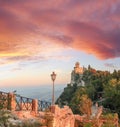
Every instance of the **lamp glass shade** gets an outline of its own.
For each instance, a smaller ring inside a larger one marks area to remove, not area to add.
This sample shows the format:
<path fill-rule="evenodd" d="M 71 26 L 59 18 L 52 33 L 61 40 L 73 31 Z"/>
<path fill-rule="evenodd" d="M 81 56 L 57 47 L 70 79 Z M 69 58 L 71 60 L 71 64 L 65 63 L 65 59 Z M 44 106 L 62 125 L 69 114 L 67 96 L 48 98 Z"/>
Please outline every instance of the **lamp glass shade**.
<path fill-rule="evenodd" d="M 56 75 L 54 71 L 51 75 L 52 82 L 53 81 L 56 79 Z"/>

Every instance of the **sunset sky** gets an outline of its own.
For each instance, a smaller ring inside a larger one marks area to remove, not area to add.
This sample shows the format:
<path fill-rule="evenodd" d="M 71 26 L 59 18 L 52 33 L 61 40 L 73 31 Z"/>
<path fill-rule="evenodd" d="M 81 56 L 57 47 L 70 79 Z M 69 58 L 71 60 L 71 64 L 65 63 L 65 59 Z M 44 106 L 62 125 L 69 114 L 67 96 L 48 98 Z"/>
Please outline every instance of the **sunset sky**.
<path fill-rule="evenodd" d="M 73 69 L 75 62 L 79 61 L 81 66 L 87 67 L 89 64 L 96 69 L 113 71 L 115 69 L 120 69 L 120 0 L 0 0 L 0 87 L 15 86 L 47 85 L 51 84 L 50 74 L 54 71 L 57 73 L 56 84 L 66 84 L 70 82 L 70 74 Z"/>

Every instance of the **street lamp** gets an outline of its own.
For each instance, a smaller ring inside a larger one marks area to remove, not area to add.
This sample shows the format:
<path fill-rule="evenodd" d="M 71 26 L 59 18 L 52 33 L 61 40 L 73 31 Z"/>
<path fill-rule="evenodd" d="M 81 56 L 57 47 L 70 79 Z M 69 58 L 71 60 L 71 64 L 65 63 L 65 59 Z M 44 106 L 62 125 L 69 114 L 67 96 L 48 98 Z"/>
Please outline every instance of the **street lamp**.
<path fill-rule="evenodd" d="M 54 82 L 56 78 L 56 75 L 54 71 L 51 75 L 51 78 L 53 82 L 53 87 L 52 100 L 52 105 L 54 105 Z"/>

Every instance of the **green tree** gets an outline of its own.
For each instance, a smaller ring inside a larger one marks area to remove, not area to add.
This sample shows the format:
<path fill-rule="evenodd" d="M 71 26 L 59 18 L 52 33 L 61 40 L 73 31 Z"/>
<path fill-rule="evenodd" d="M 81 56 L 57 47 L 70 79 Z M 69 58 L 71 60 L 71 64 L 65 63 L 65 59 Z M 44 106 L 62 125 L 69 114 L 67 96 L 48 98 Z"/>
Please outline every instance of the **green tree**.
<path fill-rule="evenodd" d="M 75 93 L 74 93 L 69 105 L 72 109 L 73 113 L 77 114 L 81 114 L 79 107 L 81 100 L 81 96 L 87 93 L 86 92 L 86 91 L 84 87 L 78 87 L 78 88 Z"/>
<path fill-rule="evenodd" d="M 85 94 L 86 95 L 82 95 L 81 98 L 80 104 L 79 107 L 82 114 L 86 114 L 88 118 L 89 118 L 92 113 L 91 109 L 92 105 L 92 102 L 90 98 L 87 98 L 89 97 Z"/>
<path fill-rule="evenodd" d="M 108 85 L 104 86 L 104 88 L 106 100 L 105 104 L 108 105 L 111 110 L 115 110 L 119 115 L 120 117 L 120 100 L 119 102 L 120 94 L 120 79 L 118 82 L 118 80 L 114 78 L 112 79 L 108 82 Z"/>

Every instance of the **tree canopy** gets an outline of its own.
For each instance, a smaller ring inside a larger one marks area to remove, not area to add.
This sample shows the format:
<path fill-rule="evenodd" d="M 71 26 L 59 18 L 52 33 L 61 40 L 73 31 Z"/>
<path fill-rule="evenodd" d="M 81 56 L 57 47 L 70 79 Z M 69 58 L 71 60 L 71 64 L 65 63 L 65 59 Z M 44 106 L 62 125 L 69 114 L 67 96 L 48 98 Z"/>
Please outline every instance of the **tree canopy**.
<path fill-rule="evenodd" d="M 105 108 L 109 108 L 111 112 L 112 111 L 113 111 L 119 114 L 120 117 L 120 100 L 119 102 L 120 94 L 120 70 L 114 70 L 111 74 L 109 71 L 105 71 L 97 70 L 93 68 L 89 65 L 88 68 L 84 68 L 84 72 L 81 79 L 81 76 L 77 75 L 77 80 L 79 79 L 84 81 L 85 85 L 86 86 L 79 86 L 76 81 L 76 83 L 72 85 L 73 84 L 70 84 L 65 88 L 63 93 L 60 96 L 56 102 L 57 104 L 59 99 L 61 104 L 61 105 L 65 105 L 65 104 L 71 107 L 74 113 L 81 114 L 83 114 L 83 110 L 86 111 L 78 106 L 80 106 L 84 105 L 89 99 L 89 101 L 92 100 L 94 104 L 95 101 L 102 102 L 102 104 Z M 85 100 L 85 102 L 82 101 Z M 101 104 L 100 102 L 99 105 Z M 86 101 L 85 99 L 86 97 Z"/>

